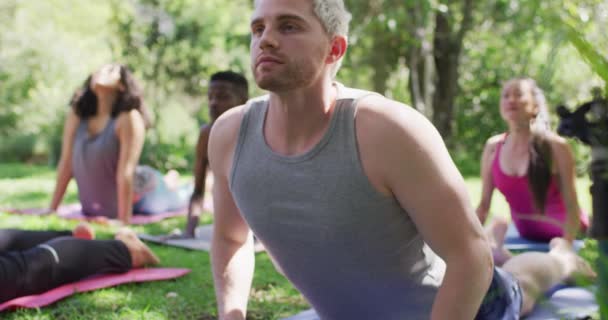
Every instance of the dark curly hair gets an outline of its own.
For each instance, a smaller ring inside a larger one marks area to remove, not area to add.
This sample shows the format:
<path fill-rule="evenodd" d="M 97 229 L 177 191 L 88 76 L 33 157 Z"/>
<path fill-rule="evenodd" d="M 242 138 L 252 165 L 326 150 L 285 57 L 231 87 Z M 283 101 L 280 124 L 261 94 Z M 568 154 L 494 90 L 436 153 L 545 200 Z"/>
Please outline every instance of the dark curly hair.
<path fill-rule="evenodd" d="M 143 118 L 147 129 L 151 126 L 150 113 L 143 101 L 142 93 L 140 88 L 130 71 L 124 65 L 120 65 L 120 82 L 125 90 L 120 90 L 116 100 L 112 108 L 111 117 L 116 117 L 122 112 L 128 111 L 135 109 L 139 111 Z M 92 75 L 89 75 L 80 89 L 75 92 L 71 99 L 70 104 L 76 114 L 82 119 L 86 119 L 97 114 L 98 103 L 97 96 L 90 86 Z"/>

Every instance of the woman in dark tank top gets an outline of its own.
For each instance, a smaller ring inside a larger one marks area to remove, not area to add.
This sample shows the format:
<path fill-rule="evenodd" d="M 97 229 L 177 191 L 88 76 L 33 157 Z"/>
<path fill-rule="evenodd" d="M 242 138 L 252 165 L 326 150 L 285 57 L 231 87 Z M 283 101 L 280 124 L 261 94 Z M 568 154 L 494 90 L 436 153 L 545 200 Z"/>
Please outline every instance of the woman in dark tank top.
<path fill-rule="evenodd" d="M 130 71 L 124 65 L 114 64 L 106 64 L 87 78 L 82 87 L 73 95 L 64 124 L 61 155 L 58 167 L 56 184 L 50 208 L 53 212 L 59 207 L 70 179 L 75 178 L 83 211 L 86 215 L 118 219 L 128 224 L 133 213 L 149 215 L 186 207 L 189 194 L 185 188 L 175 188 L 175 171 L 165 177 L 153 168 L 138 165 L 145 138 L 145 129 L 150 126 L 149 113 L 143 101 L 141 90 Z"/>

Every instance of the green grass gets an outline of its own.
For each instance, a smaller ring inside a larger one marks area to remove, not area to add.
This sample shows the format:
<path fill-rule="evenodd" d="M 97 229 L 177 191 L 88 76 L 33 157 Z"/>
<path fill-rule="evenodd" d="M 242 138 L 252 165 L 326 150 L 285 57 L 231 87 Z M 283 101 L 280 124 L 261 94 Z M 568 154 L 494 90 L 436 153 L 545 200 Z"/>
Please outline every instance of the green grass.
<path fill-rule="evenodd" d="M 13 320 L 34 319 L 160 319 L 216 319 L 215 299 L 208 253 L 161 246 L 149 245 L 162 260 L 161 266 L 191 268 L 192 272 L 184 277 L 175 280 L 124 285 L 88 293 L 78 294 L 41 309 L 20 310 L 1 314 L 0 318 Z M 287 281 L 275 271 L 266 253 L 256 254 L 256 267 L 249 307 L 248 319 L 279 319 L 308 308 L 307 303 Z M 17 164 L 0 164 L 0 207 L 14 207 L 19 208 L 48 206 L 54 185 L 55 171 L 46 167 Z M 0 227 L 16 227 L 28 229 L 72 229 L 76 223 L 51 216 L 39 217 L 13 215 L 0 212 Z M 184 226 L 186 219 L 182 217 L 165 220 L 161 222 L 144 226 L 134 226 L 135 231 L 153 234 L 162 234 Z M 508 208 L 502 196 L 496 192 L 491 209 L 492 214 L 508 217 Z M 479 178 L 466 178 L 467 185 L 474 207 L 478 203 L 481 189 Z M 581 179 L 578 183 L 581 206 L 590 213 L 590 198 L 587 194 L 589 180 Z M 590 261 L 594 261 L 597 256 L 595 242 L 588 239 L 588 244 L 581 254 Z M 94 225 L 99 238 L 110 238 L 116 227 Z M 77 202 L 76 188 L 73 182 L 68 189 L 65 202 Z M 208 214 L 202 223 L 212 223 Z"/>
<path fill-rule="evenodd" d="M 37 319 L 147 319 L 216 319 L 216 308 L 209 257 L 208 253 L 161 246 L 149 245 L 161 259 L 161 267 L 176 267 L 189 268 L 193 271 L 184 277 L 175 280 L 122 285 L 112 288 L 74 295 L 50 306 L 36 310 L 20 310 L 0 314 L 0 319 Z M 286 279 L 277 273 L 265 252 L 256 255 L 256 269 L 249 308 L 248 319 L 277 319 L 288 316 L 308 308 L 305 301 Z M 28 166 L 17 164 L 0 164 L 0 208 L 12 207 L 16 208 L 39 207 L 48 206 L 54 185 L 55 172 L 51 168 Z M 0 228 L 47 229 L 61 230 L 73 228 L 77 223 L 52 216 L 40 217 L 13 215 L 0 212 Z M 153 234 L 163 234 L 185 225 L 185 218 L 179 217 L 144 226 L 134 226 L 135 231 Z M 115 227 L 94 225 L 99 238 L 109 238 L 116 231 Z M 64 203 L 77 201 L 76 187 L 73 181 L 69 186 Z M 211 219 L 208 215 L 203 218 L 203 223 L 211 223 Z"/>

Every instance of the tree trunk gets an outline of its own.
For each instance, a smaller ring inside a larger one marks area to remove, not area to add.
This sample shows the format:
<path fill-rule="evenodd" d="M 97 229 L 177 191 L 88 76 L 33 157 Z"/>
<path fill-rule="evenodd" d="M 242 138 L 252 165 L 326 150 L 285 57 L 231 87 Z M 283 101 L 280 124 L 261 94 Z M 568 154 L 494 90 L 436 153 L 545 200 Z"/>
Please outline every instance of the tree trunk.
<path fill-rule="evenodd" d="M 445 141 L 449 142 L 452 134 L 452 125 L 454 114 L 454 103 L 458 92 L 459 62 L 465 35 L 470 30 L 472 23 L 473 0 L 464 0 L 462 8 L 462 13 L 463 17 L 459 29 L 455 30 L 451 23 L 448 12 L 437 12 L 435 19 L 434 52 L 434 59 L 437 72 L 436 86 L 433 98 L 433 122 Z"/>
<path fill-rule="evenodd" d="M 424 35 L 420 35 L 418 43 L 410 47 L 407 54 L 406 63 L 409 71 L 408 88 L 410 93 L 412 106 L 429 118 L 433 116 L 433 107 L 432 100 L 435 87 L 433 80 L 435 77 L 435 70 L 433 60 L 432 44 L 427 41 Z M 432 30 L 432 26 L 426 26 L 426 30 Z"/>
<path fill-rule="evenodd" d="M 428 118 L 432 118 L 432 93 L 434 89 L 433 78 L 434 80 L 434 69 L 432 53 L 432 44 L 431 37 L 433 33 L 433 12 L 429 3 L 418 1 L 404 4 L 410 17 L 404 21 L 407 31 L 408 37 L 405 53 L 406 64 L 409 72 L 408 85 L 412 106 L 422 113 Z"/>
<path fill-rule="evenodd" d="M 434 58 L 437 75 L 437 83 L 433 98 L 433 114 L 432 121 L 444 139 L 448 139 L 451 134 L 451 124 L 453 116 L 453 105 L 457 91 L 458 67 L 458 63 L 459 49 L 457 45 L 452 43 L 451 28 L 449 21 L 446 15 L 439 12 L 436 16 L 436 25 L 434 43 Z"/>

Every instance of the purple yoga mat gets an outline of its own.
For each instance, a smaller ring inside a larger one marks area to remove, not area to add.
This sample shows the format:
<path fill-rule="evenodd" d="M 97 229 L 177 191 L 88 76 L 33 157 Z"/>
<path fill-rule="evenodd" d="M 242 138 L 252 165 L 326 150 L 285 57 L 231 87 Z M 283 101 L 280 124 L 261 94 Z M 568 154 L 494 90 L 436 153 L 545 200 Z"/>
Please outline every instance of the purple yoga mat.
<path fill-rule="evenodd" d="M 171 217 L 184 216 L 187 214 L 187 208 L 180 209 L 182 210 L 169 211 L 153 215 L 132 215 L 131 224 L 138 225 L 147 224 L 157 222 Z M 92 222 L 96 222 L 94 217 L 85 216 L 82 211 L 82 206 L 78 203 L 71 204 L 61 205 L 57 210 L 57 216 L 67 219 L 84 220 L 88 220 Z M 48 209 L 42 208 L 29 208 L 25 209 L 4 209 L 0 210 L 6 212 L 15 214 L 36 215 L 44 215 L 49 214 Z M 213 213 L 213 203 L 209 196 L 205 198 L 204 209 Z"/>
<path fill-rule="evenodd" d="M 119 274 L 107 274 L 90 277 L 74 283 L 66 284 L 41 294 L 21 297 L 13 299 L 4 303 L 0 304 L 0 312 L 17 308 L 36 308 L 46 306 L 71 295 L 78 292 L 85 292 L 115 286 L 120 284 L 136 282 L 143 282 L 172 279 L 180 277 L 190 272 L 190 269 L 176 268 L 142 268 L 140 269 L 133 269 L 125 273 Z"/>

